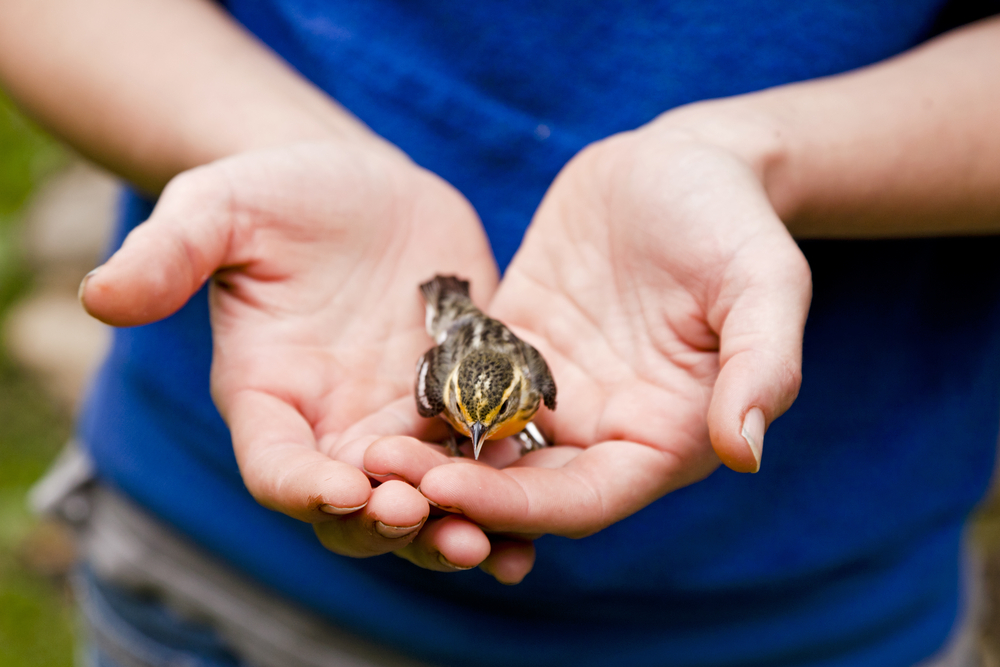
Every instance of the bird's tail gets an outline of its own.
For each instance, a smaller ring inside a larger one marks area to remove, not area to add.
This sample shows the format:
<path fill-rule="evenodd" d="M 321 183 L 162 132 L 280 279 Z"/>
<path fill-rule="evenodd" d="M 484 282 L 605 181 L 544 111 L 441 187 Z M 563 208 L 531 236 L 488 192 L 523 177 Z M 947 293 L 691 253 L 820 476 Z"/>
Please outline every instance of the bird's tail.
<path fill-rule="evenodd" d="M 469 297 L 469 282 L 461 279 L 456 276 L 445 276 L 437 275 L 431 280 L 420 285 L 420 289 L 426 304 L 426 328 L 429 334 L 440 344 L 446 336 L 448 328 L 463 315 L 476 310 Z"/>
<path fill-rule="evenodd" d="M 442 298 L 454 293 L 469 297 L 469 281 L 463 280 L 455 276 L 448 276 L 436 275 L 433 279 L 420 285 L 420 290 L 426 303 L 433 305 L 439 304 Z"/>

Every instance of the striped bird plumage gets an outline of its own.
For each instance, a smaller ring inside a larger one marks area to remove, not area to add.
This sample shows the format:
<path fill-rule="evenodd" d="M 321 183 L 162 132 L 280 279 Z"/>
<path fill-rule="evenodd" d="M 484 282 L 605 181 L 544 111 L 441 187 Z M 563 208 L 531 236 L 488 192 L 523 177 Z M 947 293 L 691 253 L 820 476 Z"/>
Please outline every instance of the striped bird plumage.
<path fill-rule="evenodd" d="M 542 403 L 554 410 L 556 406 L 556 386 L 545 360 L 535 348 L 521 340 L 502 323 L 485 315 L 472 302 L 469 296 L 469 283 L 454 276 L 438 276 L 419 286 L 426 305 L 426 329 L 437 343 L 418 360 L 415 389 L 418 412 L 423 417 L 442 416 L 459 432 L 472 438 L 476 458 L 486 439 L 498 439 L 519 433 L 532 418 Z"/>

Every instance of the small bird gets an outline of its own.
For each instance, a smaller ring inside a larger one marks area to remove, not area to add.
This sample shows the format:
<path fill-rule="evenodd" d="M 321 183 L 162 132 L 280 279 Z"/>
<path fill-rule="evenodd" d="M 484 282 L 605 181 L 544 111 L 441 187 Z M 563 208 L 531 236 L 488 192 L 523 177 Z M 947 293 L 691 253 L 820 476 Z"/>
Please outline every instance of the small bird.
<path fill-rule="evenodd" d="M 544 446 L 544 440 L 536 427 L 530 422 L 542 402 L 551 410 L 556 409 L 556 386 L 545 360 L 535 348 L 521 340 L 502 323 L 485 315 L 472 302 L 469 296 L 469 282 L 454 276 L 438 276 L 419 286 L 426 305 L 426 329 L 438 345 L 422 355 L 417 364 L 415 390 L 418 412 L 422 417 L 442 416 L 457 431 L 471 438 L 476 460 L 485 441 L 520 434 L 525 451 Z M 457 453 L 454 443 L 448 448 Z"/>

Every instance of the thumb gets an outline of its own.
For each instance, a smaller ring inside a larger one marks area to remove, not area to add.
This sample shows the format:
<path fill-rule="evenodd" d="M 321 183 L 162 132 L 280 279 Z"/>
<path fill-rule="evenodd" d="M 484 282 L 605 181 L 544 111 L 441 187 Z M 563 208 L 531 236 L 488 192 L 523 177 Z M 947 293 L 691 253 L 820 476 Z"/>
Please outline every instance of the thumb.
<path fill-rule="evenodd" d="M 789 237 L 790 247 L 784 261 L 771 261 L 765 270 L 757 266 L 753 284 L 740 292 L 725 315 L 720 335 L 720 371 L 715 383 L 708 413 L 709 434 L 714 450 L 725 465 L 739 472 L 756 472 L 760 469 L 765 431 L 770 423 L 789 408 L 797 396 L 801 381 L 802 338 L 811 296 L 811 278 L 807 262 Z"/>
<path fill-rule="evenodd" d="M 196 169 L 177 176 L 168 184 L 150 218 L 131 231 L 119 250 L 104 264 L 86 276 L 80 286 L 79 299 L 88 313 L 105 323 L 116 326 L 134 326 L 157 321 L 178 311 L 225 261 L 232 222 L 229 187 L 217 171 L 210 166 Z"/>

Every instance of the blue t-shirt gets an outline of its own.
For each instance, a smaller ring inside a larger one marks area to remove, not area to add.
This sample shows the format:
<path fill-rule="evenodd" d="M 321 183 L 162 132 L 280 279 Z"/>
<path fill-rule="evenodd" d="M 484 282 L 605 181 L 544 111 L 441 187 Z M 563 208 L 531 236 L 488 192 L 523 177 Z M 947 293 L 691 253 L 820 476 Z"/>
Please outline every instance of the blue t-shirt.
<path fill-rule="evenodd" d="M 814 275 L 814 299 L 805 335 L 802 390 L 796 404 L 768 430 L 766 465 L 753 477 L 723 469 L 585 540 L 542 537 L 534 570 L 519 586 L 504 587 L 477 570 L 453 575 L 423 571 L 392 556 L 357 561 L 330 554 L 318 544 L 309 526 L 257 506 L 242 486 L 225 425 L 210 401 L 208 377 L 212 351 L 205 289 L 175 316 L 159 323 L 116 332 L 115 344 L 93 388 L 79 427 L 103 477 L 212 552 L 255 578 L 345 627 L 434 662 L 461 665 L 767 665 L 881 667 L 912 665 L 941 647 L 960 610 L 959 557 L 964 521 L 991 479 L 1000 413 L 1000 238 L 801 243 Z M 322 2 L 318 0 L 235 0 L 225 3 L 234 16 L 292 65 L 412 157 L 459 188 L 479 211 L 501 268 L 509 262 L 543 193 L 561 167 L 587 143 L 640 125 L 677 105 L 840 72 L 885 59 L 926 39 L 943 0 L 666 2 L 578 3 L 547 1 Z M 123 201 L 120 238 L 149 214 L 150 204 L 130 194 Z"/>

